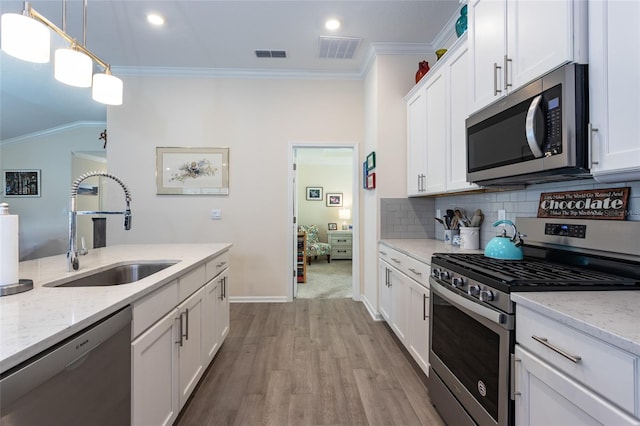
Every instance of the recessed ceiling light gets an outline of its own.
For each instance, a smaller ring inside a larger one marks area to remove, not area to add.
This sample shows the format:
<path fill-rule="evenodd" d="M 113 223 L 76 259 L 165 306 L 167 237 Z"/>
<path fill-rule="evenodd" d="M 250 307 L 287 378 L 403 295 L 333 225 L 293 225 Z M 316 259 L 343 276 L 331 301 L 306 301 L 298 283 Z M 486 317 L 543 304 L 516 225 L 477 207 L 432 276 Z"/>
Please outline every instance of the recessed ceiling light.
<path fill-rule="evenodd" d="M 338 30 L 341 26 L 341 22 L 338 19 L 334 18 L 330 18 L 332 19 L 328 19 L 325 23 L 325 28 L 330 31 L 334 31 Z"/>
<path fill-rule="evenodd" d="M 148 14 L 147 15 L 147 21 L 153 25 L 158 26 L 160 26 L 164 25 L 165 21 L 164 17 L 158 14 L 154 13 L 150 13 Z"/>

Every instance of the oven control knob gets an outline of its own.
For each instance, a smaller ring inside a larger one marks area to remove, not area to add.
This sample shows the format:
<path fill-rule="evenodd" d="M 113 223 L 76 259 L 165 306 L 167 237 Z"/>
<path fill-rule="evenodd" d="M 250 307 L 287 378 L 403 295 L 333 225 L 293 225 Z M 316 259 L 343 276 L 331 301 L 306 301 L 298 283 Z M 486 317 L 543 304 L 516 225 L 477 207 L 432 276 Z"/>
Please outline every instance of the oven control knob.
<path fill-rule="evenodd" d="M 451 281 L 452 285 L 457 288 L 462 287 L 466 284 L 465 283 L 464 278 L 460 277 L 453 277 Z"/>
<path fill-rule="evenodd" d="M 494 300 L 494 296 L 492 292 L 489 290 L 481 290 L 479 294 L 479 299 L 482 301 L 486 302 Z"/>
<path fill-rule="evenodd" d="M 439 278 L 441 270 L 438 268 L 434 268 L 431 273 L 431 275 L 435 278 Z"/>
<path fill-rule="evenodd" d="M 439 274 L 439 279 L 444 280 L 449 280 L 450 276 L 450 274 L 448 271 L 444 270 L 441 270 Z"/>
<path fill-rule="evenodd" d="M 467 292 L 470 296 L 478 296 L 480 292 L 480 288 L 479 286 L 474 284 L 469 286 Z"/>

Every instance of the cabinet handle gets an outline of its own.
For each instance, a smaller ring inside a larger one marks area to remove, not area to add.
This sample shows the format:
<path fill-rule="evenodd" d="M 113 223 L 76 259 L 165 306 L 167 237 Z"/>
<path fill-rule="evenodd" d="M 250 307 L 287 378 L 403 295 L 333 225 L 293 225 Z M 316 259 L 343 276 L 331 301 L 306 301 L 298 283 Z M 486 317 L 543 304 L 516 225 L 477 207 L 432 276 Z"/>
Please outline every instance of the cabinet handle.
<path fill-rule="evenodd" d="M 185 339 L 188 340 L 189 340 L 189 309 L 187 308 L 185 313 L 186 319 L 186 328 Z"/>
<path fill-rule="evenodd" d="M 224 292 L 223 294 L 225 300 L 227 297 L 226 293 L 227 287 L 226 283 L 227 283 L 227 276 L 223 277 L 223 287 Z"/>
<path fill-rule="evenodd" d="M 385 284 L 387 287 L 391 287 L 390 277 L 391 271 L 389 268 L 384 268 L 386 269 L 386 273 Z"/>
<path fill-rule="evenodd" d="M 226 265 L 227 262 L 225 261 L 223 261 L 215 266 L 218 268 L 223 267 L 225 265 Z"/>
<path fill-rule="evenodd" d="M 219 300 L 224 300 L 224 277 L 221 277 L 219 281 L 220 283 L 220 293 Z"/>
<path fill-rule="evenodd" d="M 502 93 L 502 90 L 498 89 L 498 78 L 497 73 L 498 75 L 498 69 L 503 69 L 496 63 L 494 63 L 494 96 L 496 96 L 499 94 L 497 93 Z"/>
<path fill-rule="evenodd" d="M 415 274 L 419 276 L 423 275 L 422 274 L 421 272 L 417 271 L 413 268 L 409 268 L 409 272 L 410 271 Z"/>
<path fill-rule="evenodd" d="M 508 82 L 508 63 L 513 61 L 509 59 L 507 55 L 504 55 L 504 89 L 507 90 L 510 86 L 511 88 L 512 84 Z"/>
<path fill-rule="evenodd" d="M 564 357 L 568 359 L 574 363 L 577 363 L 581 361 L 581 356 L 571 354 L 567 352 L 548 342 L 548 338 L 532 335 L 531 337 L 543 345 Z"/>
<path fill-rule="evenodd" d="M 183 344 L 183 332 L 182 334 L 183 326 L 183 313 L 180 313 L 179 320 L 179 340 L 176 342 L 174 343 L 178 343 L 182 348 Z"/>
<path fill-rule="evenodd" d="M 588 126 L 588 161 L 590 165 L 595 165 L 599 164 L 599 161 L 594 161 L 593 158 L 593 133 L 599 131 L 599 129 L 593 127 L 592 123 L 589 123 Z"/>
<path fill-rule="evenodd" d="M 511 370 L 512 374 L 511 375 L 510 386 L 511 400 L 515 400 L 515 397 L 521 395 L 521 392 L 517 391 L 516 390 L 516 363 L 520 363 L 521 361 L 520 359 L 516 358 L 514 354 L 510 354 L 511 362 Z"/>
<path fill-rule="evenodd" d="M 426 294 L 423 294 L 423 319 L 425 322 L 428 318 L 426 310 L 426 306 L 427 300 L 428 298 Z"/>
<path fill-rule="evenodd" d="M 401 261 L 395 258 L 391 258 L 391 260 L 398 264 L 402 263 L 401 262 Z"/>
<path fill-rule="evenodd" d="M 388 255 L 387 254 L 386 252 L 380 251 L 378 252 L 384 256 Z"/>
<path fill-rule="evenodd" d="M 422 177 L 422 181 L 421 190 L 422 192 L 426 192 L 426 176 L 427 175 L 423 174 L 420 176 Z"/>

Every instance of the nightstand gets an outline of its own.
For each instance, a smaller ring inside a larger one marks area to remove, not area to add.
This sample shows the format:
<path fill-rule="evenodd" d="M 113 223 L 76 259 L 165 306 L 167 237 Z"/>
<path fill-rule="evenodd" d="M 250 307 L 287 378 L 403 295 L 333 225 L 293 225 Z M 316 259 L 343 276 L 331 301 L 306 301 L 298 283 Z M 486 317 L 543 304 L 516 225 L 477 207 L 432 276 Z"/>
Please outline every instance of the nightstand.
<path fill-rule="evenodd" d="M 334 231 L 327 231 L 328 238 L 328 242 L 331 246 L 331 259 L 352 259 L 352 230 L 338 230 Z"/>

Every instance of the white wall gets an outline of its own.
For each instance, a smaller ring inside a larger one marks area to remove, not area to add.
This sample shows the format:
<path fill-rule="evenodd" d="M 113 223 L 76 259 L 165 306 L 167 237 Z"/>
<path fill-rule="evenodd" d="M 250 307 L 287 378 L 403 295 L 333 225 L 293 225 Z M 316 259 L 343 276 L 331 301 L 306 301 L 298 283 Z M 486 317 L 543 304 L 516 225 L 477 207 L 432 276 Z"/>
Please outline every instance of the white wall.
<path fill-rule="evenodd" d="M 1 145 L 0 165 L 2 169 L 41 169 L 41 197 L 29 198 L 2 197 L 2 201 L 9 203 L 11 213 L 19 215 L 20 229 L 19 234 L 20 260 L 27 260 L 66 252 L 68 248 L 68 225 L 69 191 L 73 180 L 71 168 L 71 159 L 73 151 L 102 151 L 103 142 L 98 139 L 105 127 L 105 123 L 79 123 L 73 126 L 56 129 L 46 132 L 5 141 Z"/>
<path fill-rule="evenodd" d="M 292 280 L 287 255 L 289 226 L 287 222 L 288 146 L 289 142 L 360 143 L 363 139 L 363 90 L 361 80 L 303 80 L 166 77 L 125 77 L 125 105 L 108 108 L 109 147 L 108 152 L 109 169 L 128 184 L 132 193 L 133 226 L 131 231 L 125 232 L 118 226 L 110 226 L 108 240 L 114 243 L 215 242 L 233 242 L 230 295 L 236 299 L 284 300 Z M 155 177 L 155 147 L 215 147 L 227 145 L 230 149 L 230 192 L 228 196 L 156 196 Z M 222 220 L 212 222 L 209 218 L 211 208 L 222 208 Z M 116 191 L 109 191 L 107 204 L 117 203 L 122 196 Z"/>
<path fill-rule="evenodd" d="M 377 244 L 380 237 L 380 226 L 379 222 L 380 198 L 399 197 L 406 197 L 406 104 L 403 98 L 415 84 L 415 76 L 419 61 L 424 60 L 425 56 L 411 55 L 383 55 L 377 56 L 365 78 L 365 147 L 361 153 L 363 162 L 371 151 L 376 151 L 376 189 L 365 191 L 362 201 L 362 212 L 364 231 L 361 235 L 363 250 L 362 254 L 361 273 L 363 277 L 363 301 L 372 314 L 376 314 L 378 305 L 378 259 Z"/>

